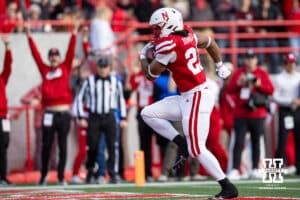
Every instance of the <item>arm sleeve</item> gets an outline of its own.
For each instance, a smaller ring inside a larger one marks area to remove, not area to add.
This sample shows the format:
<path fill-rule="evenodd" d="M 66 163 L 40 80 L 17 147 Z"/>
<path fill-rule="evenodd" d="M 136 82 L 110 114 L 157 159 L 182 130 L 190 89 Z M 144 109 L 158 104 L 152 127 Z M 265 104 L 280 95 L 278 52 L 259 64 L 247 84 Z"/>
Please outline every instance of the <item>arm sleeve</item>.
<path fill-rule="evenodd" d="M 72 67 L 72 63 L 74 58 L 75 53 L 76 39 L 76 34 L 73 33 L 71 36 L 69 43 L 68 49 L 66 55 L 66 57 L 64 63 L 66 66 L 68 71 L 71 71 Z"/>
<path fill-rule="evenodd" d="M 164 65 L 168 65 L 170 63 L 174 62 L 176 59 L 176 52 L 174 51 L 172 52 L 171 52 L 167 54 L 156 54 L 155 59 L 160 63 Z"/>
<path fill-rule="evenodd" d="M 7 84 L 9 77 L 11 73 L 12 59 L 12 55 L 11 50 L 6 50 L 5 55 L 4 62 L 4 66 L 3 64 L 4 68 L 3 71 L 1 75 L 3 79 L 5 84 Z"/>
<path fill-rule="evenodd" d="M 75 102 L 74 103 L 75 109 L 73 106 L 73 112 L 74 110 L 77 112 L 73 113 L 75 116 L 75 113 L 77 117 L 81 117 L 82 118 L 86 117 L 87 114 L 84 109 L 85 101 L 89 88 L 88 81 L 88 79 L 86 79 L 83 83 L 81 88 L 79 92 Z"/>
<path fill-rule="evenodd" d="M 31 52 L 34 59 L 39 70 L 41 74 L 44 74 L 45 72 L 45 68 L 47 67 L 43 62 L 40 54 L 32 37 L 33 36 L 29 36 L 28 39 Z"/>
<path fill-rule="evenodd" d="M 170 63 L 175 62 L 177 56 L 176 51 L 176 46 L 177 46 L 175 42 L 171 39 L 172 40 L 166 40 L 161 42 L 155 46 L 155 59 L 160 63 L 164 65 L 166 65 Z"/>
<path fill-rule="evenodd" d="M 118 96 L 119 100 L 118 99 L 120 114 L 122 119 L 125 119 L 127 114 L 126 111 L 126 105 L 123 93 L 123 87 L 121 82 L 119 80 L 117 83 Z"/>
<path fill-rule="evenodd" d="M 88 118 L 88 114 L 84 109 L 83 105 L 82 103 L 80 107 L 79 105 L 79 101 L 78 96 L 76 96 L 73 102 L 72 109 L 72 116 L 78 118 Z M 82 112 L 83 110 L 83 114 Z"/>

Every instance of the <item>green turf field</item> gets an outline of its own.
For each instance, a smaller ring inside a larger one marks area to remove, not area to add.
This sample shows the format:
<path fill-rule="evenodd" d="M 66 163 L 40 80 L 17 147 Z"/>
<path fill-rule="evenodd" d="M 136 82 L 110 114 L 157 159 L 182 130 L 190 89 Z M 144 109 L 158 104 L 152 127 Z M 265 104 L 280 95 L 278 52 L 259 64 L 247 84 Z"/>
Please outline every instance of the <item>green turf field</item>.
<path fill-rule="evenodd" d="M 148 184 L 143 187 L 128 186 L 120 187 L 110 187 L 84 188 L 84 191 L 94 192 L 97 191 L 114 191 L 146 193 L 172 193 L 184 194 L 203 195 L 207 196 L 212 195 L 218 193 L 220 189 L 219 185 L 212 181 L 206 181 L 201 182 L 194 182 L 182 183 L 178 182 L 174 183 L 158 183 Z M 266 184 L 260 183 L 256 181 L 251 183 L 243 182 L 237 182 L 236 184 L 240 192 L 240 196 L 244 196 L 248 197 L 253 196 L 258 196 L 281 197 L 296 197 L 300 198 L 300 180 L 293 182 L 288 182 L 281 184 Z"/>
<path fill-rule="evenodd" d="M 141 187 L 137 187 L 132 183 L 111 184 L 99 185 L 77 185 L 59 186 L 53 185 L 41 187 L 37 186 L 22 186 L 4 187 L 0 188 L 0 199 L 6 200 L 27 199 L 60 199 L 64 200 L 68 199 L 206 199 L 219 192 L 220 188 L 214 181 L 201 181 L 197 182 L 184 182 L 148 183 Z M 263 199 L 260 197 L 274 197 L 271 199 L 285 199 L 300 198 L 300 179 L 294 179 L 285 179 L 283 184 L 267 184 L 263 183 L 259 180 L 239 181 L 235 182 L 239 190 L 241 199 Z"/>

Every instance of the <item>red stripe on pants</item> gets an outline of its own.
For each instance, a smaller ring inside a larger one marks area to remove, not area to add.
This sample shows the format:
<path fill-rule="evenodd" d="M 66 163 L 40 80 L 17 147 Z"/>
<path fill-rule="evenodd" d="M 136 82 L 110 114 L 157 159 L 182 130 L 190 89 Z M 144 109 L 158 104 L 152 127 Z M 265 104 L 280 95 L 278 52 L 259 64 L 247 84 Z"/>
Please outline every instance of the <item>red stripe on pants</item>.
<path fill-rule="evenodd" d="M 200 153 L 200 149 L 198 139 L 198 116 L 200 104 L 201 97 L 201 93 L 200 91 L 196 93 L 198 94 L 196 95 L 200 95 L 199 96 L 196 103 L 196 110 L 194 123 L 194 127 L 195 141 L 196 151 L 196 155 L 199 155 Z"/>
<path fill-rule="evenodd" d="M 193 142 L 194 142 L 193 139 L 192 129 L 193 119 L 194 108 L 196 104 L 195 99 L 196 101 L 196 96 L 197 96 L 195 92 L 193 95 L 193 97 L 192 106 L 189 118 L 189 133 L 191 149 L 192 153 L 195 158 L 196 154 L 196 151 L 195 153 Z"/>

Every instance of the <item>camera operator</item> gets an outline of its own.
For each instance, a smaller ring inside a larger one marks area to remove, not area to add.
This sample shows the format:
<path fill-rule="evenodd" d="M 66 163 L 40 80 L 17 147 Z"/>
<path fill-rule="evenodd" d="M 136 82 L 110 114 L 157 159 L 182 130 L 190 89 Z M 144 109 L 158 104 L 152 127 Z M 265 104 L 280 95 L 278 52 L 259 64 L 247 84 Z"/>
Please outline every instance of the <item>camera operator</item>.
<path fill-rule="evenodd" d="M 296 71 L 296 67 L 297 57 L 292 53 L 290 53 L 285 56 L 285 67 L 283 71 L 275 77 L 274 83 L 275 89 L 274 95 L 274 99 L 279 106 L 279 115 L 278 140 L 278 144 L 276 154 L 276 158 L 285 158 L 285 147 L 286 149 L 288 135 L 290 130 L 292 130 L 294 135 L 295 143 L 296 165 L 296 174 L 300 176 L 300 112 L 300 73 Z"/>
<path fill-rule="evenodd" d="M 257 65 L 258 61 L 257 57 L 253 50 L 249 49 L 246 54 L 245 59 L 245 66 L 236 70 L 227 86 L 228 92 L 235 95 L 235 102 L 236 106 L 233 112 L 234 120 L 235 143 L 233 153 L 233 170 L 229 172 L 228 177 L 229 179 L 236 180 L 241 179 L 238 170 L 240 166 L 242 149 L 244 144 L 245 137 L 247 132 L 250 131 L 252 150 L 252 171 L 250 175 L 253 178 L 261 178 L 261 175 L 257 169 L 260 156 L 260 137 L 264 132 L 264 121 L 267 114 L 267 97 L 273 93 L 274 89 L 268 73 Z"/>

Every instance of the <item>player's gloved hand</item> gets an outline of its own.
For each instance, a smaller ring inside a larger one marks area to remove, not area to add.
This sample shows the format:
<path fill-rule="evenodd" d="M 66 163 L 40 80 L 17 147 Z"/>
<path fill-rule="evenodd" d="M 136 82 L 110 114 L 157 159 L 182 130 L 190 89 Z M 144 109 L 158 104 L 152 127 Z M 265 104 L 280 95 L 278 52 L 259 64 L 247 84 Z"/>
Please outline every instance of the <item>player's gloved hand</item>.
<path fill-rule="evenodd" d="M 227 78 L 231 75 L 231 71 L 221 62 L 217 62 L 219 63 L 216 63 L 216 69 L 217 75 L 221 78 L 225 79 Z"/>
<path fill-rule="evenodd" d="M 148 42 L 141 50 L 139 53 L 139 59 L 142 60 L 147 58 L 146 55 L 146 54 L 149 48 L 150 49 L 154 47 L 154 46 L 153 42 Z"/>

